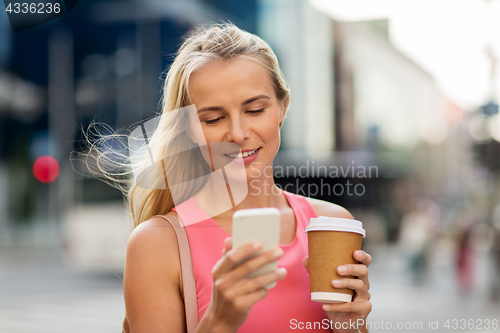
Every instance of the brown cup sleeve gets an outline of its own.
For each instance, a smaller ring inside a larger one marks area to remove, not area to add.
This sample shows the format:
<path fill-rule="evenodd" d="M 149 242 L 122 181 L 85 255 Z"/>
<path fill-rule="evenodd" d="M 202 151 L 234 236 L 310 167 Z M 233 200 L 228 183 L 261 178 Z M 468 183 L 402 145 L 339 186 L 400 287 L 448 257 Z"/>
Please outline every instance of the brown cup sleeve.
<path fill-rule="evenodd" d="M 353 295 L 354 291 L 352 289 L 344 288 L 340 289 L 334 288 L 331 284 L 331 280 L 338 279 L 349 278 L 354 279 L 354 276 L 339 276 L 336 271 L 338 265 L 351 264 L 355 264 L 359 263 L 353 257 L 353 251 L 361 249 L 362 240 L 363 238 L 361 234 L 349 232 L 327 231 L 308 231 L 308 238 L 309 262 L 310 292 L 330 292 L 343 293 Z"/>

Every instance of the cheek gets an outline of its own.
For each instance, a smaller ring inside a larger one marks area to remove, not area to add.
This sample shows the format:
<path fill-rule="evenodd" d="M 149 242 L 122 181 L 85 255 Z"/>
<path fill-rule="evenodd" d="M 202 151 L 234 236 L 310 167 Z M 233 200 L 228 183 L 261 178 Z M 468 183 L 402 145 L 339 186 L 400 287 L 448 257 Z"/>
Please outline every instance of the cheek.
<path fill-rule="evenodd" d="M 273 115 L 273 117 L 271 117 L 259 126 L 259 130 L 262 134 L 262 137 L 265 137 L 267 142 L 268 141 L 273 142 L 280 139 L 279 122 L 277 115 Z"/>
<path fill-rule="evenodd" d="M 206 137 L 202 131 L 197 131 L 193 133 L 194 136 L 193 141 L 199 144 L 200 146 L 205 145 L 208 140 L 206 140 Z"/>
<path fill-rule="evenodd" d="M 224 131 L 212 128 L 204 128 L 203 131 L 203 136 L 207 143 L 210 142 L 222 142 L 223 140 L 223 135 L 220 133 Z"/>

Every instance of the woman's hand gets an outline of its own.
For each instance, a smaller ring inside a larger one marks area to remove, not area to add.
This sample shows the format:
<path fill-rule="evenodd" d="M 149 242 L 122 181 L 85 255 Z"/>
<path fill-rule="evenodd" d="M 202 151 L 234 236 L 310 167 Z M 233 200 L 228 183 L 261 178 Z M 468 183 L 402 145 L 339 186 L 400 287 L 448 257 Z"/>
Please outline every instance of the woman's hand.
<path fill-rule="evenodd" d="M 333 288 L 348 288 L 354 290 L 354 296 L 352 302 L 330 304 L 324 303 L 323 307 L 329 319 L 333 322 L 335 328 L 335 323 L 339 323 L 339 329 L 334 328 L 334 332 L 343 333 L 358 333 L 358 328 L 353 329 L 354 323 L 358 323 L 363 324 L 360 326 L 366 326 L 366 319 L 372 308 L 369 291 L 370 285 L 368 277 L 368 267 L 372 260 L 371 256 L 362 250 L 353 251 L 353 258 L 361 264 L 352 264 L 337 266 L 337 272 L 339 276 L 355 276 L 357 279 L 350 279 L 346 278 L 332 281 Z M 305 268 L 309 273 L 309 258 L 305 257 L 303 261 Z"/>
<path fill-rule="evenodd" d="M 210 321 L 211 332 L 236 332 L 245 321 L 253 304 L 267 296 L 267 290 L 265 286 L 272 282 L 282 280 L 286 275 L 286 270 L 279 267 L 276 271 L 258 276 L 247 280 L 247 275 L 264 265 L 277 260 L 283 256 L 283 250 L 279 248 L 271 251 L 266 252 L 251 259 L 238 266 L 241 261 L 249 258 L 262 250 L 262 244 L 249 244 L 233 250 L 230 236 L 225 241 L 225 245 L 222 254 L 222 258 L 217 262 L 212 271 L 213 279 L 213 289 L 211 302 L 207 310 Z"/>

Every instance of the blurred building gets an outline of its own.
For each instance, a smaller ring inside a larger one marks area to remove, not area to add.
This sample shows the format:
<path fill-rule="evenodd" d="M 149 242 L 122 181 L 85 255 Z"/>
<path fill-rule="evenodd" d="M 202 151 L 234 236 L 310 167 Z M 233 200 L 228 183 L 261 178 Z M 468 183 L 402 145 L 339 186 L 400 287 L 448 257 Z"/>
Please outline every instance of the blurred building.
<path fill-rule="evenodd" d="M 336 125 L 337 148 L 343 150 L 355 149 L 361 146 L 372 148 L 376 143 L 392 149 L 411 149 L 421 142 L 435 144 L 443 142 L 447 135 L 448 128 L 444 113 L 444 102 L 431 76 L 410 59 L 392 46 L 388 33 L 389 20 L 383 19 L 363 22 L 336 22 L 334 31 L 336 75 Z"/>
<path fill-rule="evenodd" d="M 288 175 L 276 181 L 292 190 L 314 189 L 300 193 L 341 204 L 376 227 L 374 231 L 380 241 L 387 239 L 394 241 L 398 238 L 400 222 L 407 211 L 411 209 L 420 196 L 440 200 L 449 197 L 451 201 L 464 199 L 473 166 L 470 139 L 464 124 L 464 111 L 442 96 L 431 75 L 391 44 L 387 19 L 358 22 L 341 22 L 311 7 L 308 1 L 290 1 L 266 0 L 261 2 L 258 33 L 265 38 L 276 51 L 291 87 L 292 101 L 283 130 L 283 149 L 278 156 L 276 167 L 296 166 L 294 170 L 308 168 L 307 176 Z M 351 173 L 330 176 L 313 172 L 320 165 L 347 169 L 351 167 L 368 169 L 376 166 L 377 172 L 369 176 L 357 177 Z M 329 184 L 330 188 L 362 185 L 366 191 L 361 195 L 314 191 L 323 184 Z"/>
<path fill-rule="evenodd" d="M 333 53 L 334 49 L 332 36 L 333 28 L 333 20 L 325 14 L 311 7 L 309 1 L 297 0 L 282 1 L 278 0 L 260 0 L 257 33 L 270 44 L 280 61 L 291 89 L 291 101 L 286 120 L 282 128 L 283 136 L 282 148 L 288 150 L 325 151 L 331 151 L 335 148 L 334 133 L 334 84 Z"/>
<path fill-rule="evenodd" d="M 472 169 L 471 141 L 463 124 L 465 112 L 441 95 L 432 77 L 410 59 L 392 46 L 388 34 L 388 20 L 376 20 L 364 22 L 335 22 L 336 112 L 336 143 L 340 150 L 365 149 L 375 153 L 382 173 L 390 179 L 394 176 L 412 181 L 418 191 L 414 195 L 436 199 L 444 198 L 457 199 L 463 198 Z M 394 197 L 388 197 L 392 205 L 402 202 L 397 197 L 404 193 L 407 195 L 411 192 L 407 189 Z M 400 216 L 388 219 L 397 225 Z M 386 166 L 390 166 L 390 173 L 384 173 Z M 410 206 L 410 198 L 407 198 L 405 204 Z"/>

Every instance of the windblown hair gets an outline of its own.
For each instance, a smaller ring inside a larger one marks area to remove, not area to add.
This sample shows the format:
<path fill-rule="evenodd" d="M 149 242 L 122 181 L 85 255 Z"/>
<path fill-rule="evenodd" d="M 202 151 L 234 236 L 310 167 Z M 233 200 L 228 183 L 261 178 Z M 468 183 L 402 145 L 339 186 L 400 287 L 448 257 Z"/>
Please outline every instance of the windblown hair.
<path fill-rule="evenodd" d="M 257 36 L 242 30 L 230 23 L 201 26 L 185 40 L 176 54 L 175 59 L 169 68 L 164 84 L 161 104 L 162 108 L 157 127 L 149 143 L 151 154 L 144 154 L 142 164 L 148 163 L 153 155 L 155 162 L 164 159 L 164 169 L 176 172 L 181 179 L 196 179 L 196 175 L 203 174 L 210 171 L 208 164 L 200 163 L 203 159 L 199 150 L 188 149 L 192 142 L 186 130 L 189 119 L 181 117 L 174 111 L 192 104 L 189 92 L 189 80 L 191 75 L 213 61 L 224 61 L 240 56 L 250 57 L 264 66 L 269 74 L 277 99 L 284 102 L 285 116 L 289 105 L 289 90 L 275 54 L 267 43 Z M 90 136 L 86 134 L 91 149 L 86 155 L 94 161 L 94 168 L 104 181 L 120 189 L 127 198 L 135 227 L 154 216 L 166 214 L 175 206 L 168 184 L 161 189 L 146 188 L 137 183 L 133 176 L 131 161 L 123 151 L 111 154 L 102 152 L 102 144 L 111 136 L 103 137 L 91 143 Z M 195 182 L 176 185 L 176 200 L 186 200 L 203 188 L 204 182 Z M 179 159 L 165 158 L 167 152 L 190 151 Z M 160 182 L 164 180 L 164 170 L 157 168 L 157 174 L 153 176 Z"/>

